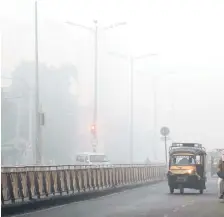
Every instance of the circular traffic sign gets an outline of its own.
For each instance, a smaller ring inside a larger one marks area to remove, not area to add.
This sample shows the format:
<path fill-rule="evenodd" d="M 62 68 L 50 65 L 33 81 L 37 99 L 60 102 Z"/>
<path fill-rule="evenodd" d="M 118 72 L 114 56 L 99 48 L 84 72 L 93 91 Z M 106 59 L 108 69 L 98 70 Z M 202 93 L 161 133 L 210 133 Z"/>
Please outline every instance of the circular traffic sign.
<path fill-rule="evenodd" d="M 160 132 L 162 136 L 166 136 L 169 135 L 170 131 L 168 127 L 162 127 L 160 131 Z"/>

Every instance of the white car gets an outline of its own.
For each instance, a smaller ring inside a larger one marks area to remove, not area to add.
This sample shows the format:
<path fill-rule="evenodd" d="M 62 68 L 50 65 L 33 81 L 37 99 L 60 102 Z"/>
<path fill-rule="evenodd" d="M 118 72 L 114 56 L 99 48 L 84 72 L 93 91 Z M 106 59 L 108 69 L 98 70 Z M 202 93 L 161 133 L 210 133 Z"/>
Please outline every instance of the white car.
<path fill-rule="evenodd" d="M 112 165 L 105 154 L 103 153 L 88 152 L 84 152 L 82 153 L 78 153 L 76 156 L 76 160 L 75 165 L 78 165 L 86 167 L 112 167 Z"/>

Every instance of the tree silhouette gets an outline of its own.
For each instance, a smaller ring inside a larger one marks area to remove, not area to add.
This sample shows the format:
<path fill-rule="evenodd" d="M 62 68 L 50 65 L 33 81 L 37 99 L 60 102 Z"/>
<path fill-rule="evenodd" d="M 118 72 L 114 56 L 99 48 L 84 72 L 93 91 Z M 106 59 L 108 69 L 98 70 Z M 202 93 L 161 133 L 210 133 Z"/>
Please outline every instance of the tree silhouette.
<path fill-rule="evenodd" d="M 15 137 L 16 131 L 15 125 L 16 113 L 16 105 L 12 100 L 8 99 L 7 100 L 7 96 L 2 90 L 1 93 L 1 132 L 1 144 L 3 144 L 8 141 Z"/>
<path fill-rule="evenodd" d="M 72 163 L 72 159 L 74 154 L 73 151 L 78 142 L 76 138 L 77 130 L 77 98 L 69 92 L 70 80 L 73 79 L 77 82 L 77 69 L 72 65 L 65 65 L 55 69 L 44 64 L 40 64 L 39 71 L 39 89 L 40 101 L 43 111 L 45 114 L 45 125 L 42 129 L 42 150 L 44 162 L 46 163 L 51 160 L 58 164 L 61 163 Z M 35 94 L 35 78 L 34 63 L 30 62 L 23 62 L 12 73 L 13 80 L 12 85 L 12 91 L 15 93 L 21 93 L 23 97 L 23 104 L 21 125 L 23 129 L 21 129 L 20 134 L 24 137 L 28 138 L 28 127 L 27 129 L 29 118 L 29 99 L 32 99 L 33 110 L 34 110 Z"/>

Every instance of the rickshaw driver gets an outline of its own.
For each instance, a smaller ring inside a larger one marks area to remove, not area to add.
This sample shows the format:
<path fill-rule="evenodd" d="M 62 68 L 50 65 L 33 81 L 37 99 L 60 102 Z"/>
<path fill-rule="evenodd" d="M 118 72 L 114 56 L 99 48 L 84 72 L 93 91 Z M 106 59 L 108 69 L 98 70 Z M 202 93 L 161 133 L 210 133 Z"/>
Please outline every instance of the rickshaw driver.
<path fill-rule="evenodd" d="M 193 157 L 191 157 L 188 159 L 185 157 L 182 159 L 177 163 L 176 162 L 176 158 L 174 158 L 174 164 L 179 165 L 184 165 L 195 164 L 195 161 Z"/>
<path fill-rule="evenodd" d="M 179 161 L 179 165 L 188 165 L 189 163 L 189 161 L 186 157 L 184 158 Z"/>

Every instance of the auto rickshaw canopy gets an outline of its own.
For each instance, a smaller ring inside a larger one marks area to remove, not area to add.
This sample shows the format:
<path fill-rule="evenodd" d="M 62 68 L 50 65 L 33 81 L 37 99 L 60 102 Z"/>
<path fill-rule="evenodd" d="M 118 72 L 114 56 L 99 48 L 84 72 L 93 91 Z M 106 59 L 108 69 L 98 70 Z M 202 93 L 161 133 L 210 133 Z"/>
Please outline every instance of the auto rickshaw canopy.
<path fill-rule="evenodd" d="M 184 153 L 186 155 L 206 155 L 206 150 L 201 144 L 195 143 L 172 143 L 172 146 L 170 147 L 169 154 L 171 155 L 182 154 Z"/>

